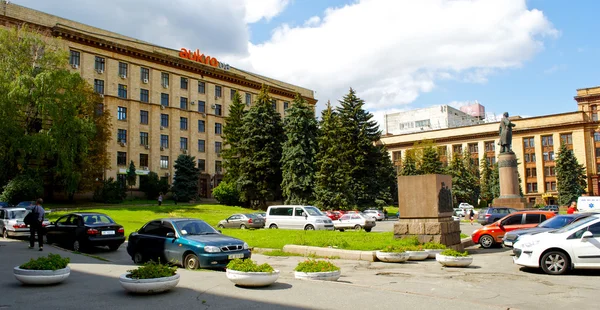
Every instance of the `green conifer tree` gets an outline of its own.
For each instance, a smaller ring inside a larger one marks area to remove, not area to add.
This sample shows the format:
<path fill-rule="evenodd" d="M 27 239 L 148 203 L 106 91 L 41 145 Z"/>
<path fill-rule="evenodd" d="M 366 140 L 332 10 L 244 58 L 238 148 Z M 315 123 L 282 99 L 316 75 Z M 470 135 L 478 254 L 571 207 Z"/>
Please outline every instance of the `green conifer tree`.
<path fill-rule="evenodd" d="M 584 166 L 579 164 L 577 159 L 574 155 L 572 151 L 567 148 L 566 144 L 562 143 L 556 161 L 556 174 L 558 197 L 558 203 L 561 205 L 568 205 L 571 201 L 575 201 L 582 195 L 586 193 L 587 179 L 586 171 Z"/>
<path fill-rule="evenodd" d="M 420 174 L 440 174 L 444 173 L 444 169 L 437 150 L 433 145 L 426 145 L 422 150 L 422 154 L 420 166 Z"/>
<path fill-rule="evenodd" d="M 417 167 L 417 161 L 414 148 L 413 149 L 407 150 L 404 158 L 402 164 L 399 174 L 403 176 L 418 175 L 422 174 L 421 173 Z"/>
<path fill-rule="evenodd" d="M 175 174 L 172 188 L 172 192 L 177 201 L 187 202 L 196 199 L 198 195 L 198 186 L 199 170 L 196 166 L 196 162 L 195 157 L 183 154 L 178 156 L 174 166 L 175 170 Z"/>
<path fill-rule="evenodd" d="M 134 163 L 132 159 L 130 162 L 129 168 L 126 175 L 127 185 L 129 186 L 130 190 L 130 196 L 133 197 L 132 190 L 133 186 L 137 185 L 136 184 L 137 177 L 135 164 Z"/>
<path fill-rule="evenodd" d="M 225 119 L 225 123 L 222 136 L 224 147 L 221 153 L 223 158 L 223 166 L 226 172 L 224 177 L 224 181 L 235 184 L 239 176 L 239 164 L 240 160 L 239 151 L 239 146 L 242 136 L 243 119 L 245 114 L 245 106 L 241 101 L 240 93 L 236 91 L 233 98 L 232 103 L 229 108 L 229 114 Z"/>

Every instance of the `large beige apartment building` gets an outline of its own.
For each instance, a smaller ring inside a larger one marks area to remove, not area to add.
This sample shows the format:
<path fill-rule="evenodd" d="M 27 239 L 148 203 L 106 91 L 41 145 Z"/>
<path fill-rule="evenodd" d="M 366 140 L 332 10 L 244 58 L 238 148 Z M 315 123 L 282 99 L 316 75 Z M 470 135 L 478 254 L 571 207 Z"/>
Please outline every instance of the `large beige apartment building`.
<path fill-rule="evenodd" d="M 112 162 L 105 170 L 105 177 L 124 179 L 130 160 L 134 161 L 138 175 L 143 176 L 153 171 L 172 182 L 174 174 L 174 162 L 180 154 L 194 155 L 202 173 L 199 180 L 200 197 L 210 197 L 212 188 L 219 183 L 223 175 L 222 160 L 220 153 L 224 146 L 221 136 L 234 92 L 239 92 L 244 103 L 251 105 L 263 84 L 268 85 L 273 101 L 273 106 L 283 117 L 297 92 L 313 107 L 316 103 L 313 91 L 235 68 L 218 60 L 218 55 L 205 55 L 196 47 L 166 48 L 27 8 L 1 1 L 0 24 L 5 27 L 13 27 L 25 24 L 48 35 L 62 38 L 62 42 L 70 54 L 70 69 L 81 74 L 104 99 L 104 112 L 112 115 L 113 136 L 107 148 Z"/>
<path fill-rule="evenodd" d="M 525 197 L 531 203 L 557 204 L 555 158 L 562 142 L 572 149 L 579 163 L 586 167 L 588 178 L 588 195 L 600 196 L 599 178 L 600 174 L 600 125 L 598 117 L 600 102 L 600 87 L 578 89 L 575 97 L 578 111 L 566 113 L 527 118 L 511 117 L 512 121 L 516 126 L 513 130 L 512 148 L 518 158 L 519 164 L 518 168 Z M 424 140 L 432 140 L 437 146 L 443 162 L 447 163 L 455 152 L 470 151 L 475 163 L 484 158 L 493 163 L 495 162 L 499 153 L 499 122 L 494 122 L 463 127 L 426 131 L 401 135 L 390 135 L 382 137 L 381 142 L 386 145 L 396 165 L 400 165 L 406 151 L 414 147 L 415 143 Z"/>

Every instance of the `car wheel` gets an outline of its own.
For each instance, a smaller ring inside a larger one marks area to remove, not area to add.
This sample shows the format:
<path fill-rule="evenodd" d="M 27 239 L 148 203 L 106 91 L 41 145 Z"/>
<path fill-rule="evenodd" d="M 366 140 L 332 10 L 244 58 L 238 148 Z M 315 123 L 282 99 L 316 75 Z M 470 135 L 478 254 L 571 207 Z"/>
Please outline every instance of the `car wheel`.
<path fill-rule="evenodd" d="M 354 226 L 354 230 L 357 231 L 358 231 L 362 230 L 362 226 L 357 224 L 357 225 Z"/>
<path fill-rule="evenodd" d="M 119 248 L 121 244 L 113 244 L 108 246 L 110 251 L 117 251 Z"/>
<path fill-rule="evenodd" d="M 6 229 L 4 228 L 2 232 L 2 235 L 4 239 L 7 239 L 8 237 L 8 233 Z"/>
<path fill-rule="evenodd" d="M 278 226 L 276 224 L 272 224 L 268 227 L 271 229 L 278 229 Z"/>
<path fill-rule="evenodd" d="M 484 248 L 486 249 L 491 248 L 494 244 L 495 243 L 493 237 L 490 235 L 482 235 L 479 240 L 479 244 Z"/>
<path fill-rule="evenodd" d="M 133 262 L 136 264 L 142 264 L 146 262 L 146 259 L 144 255 L 138 250 L 139 251 L 136 251 L 132 257 Z"/>
<path fill-rule="evenodd" d="M 344 232 L 346 230 L 344 229 L 339 229 L 340 232 Z"/>
<path fill-rule="evenodd" d="M 545 273 L 552 275 L 558 275 L 565 274 L 569 270 L 570 266 L 570 260 L 567 254 L 563 252 L 559 251 L 550 251 L 542 256 L 540 261 L 540 265 Z"/>
<path fill-rule="evenodd" d="M 243 224 L 241 224 L 240 227 L 240 229 L 246 229 L 247 227 Z"/>
<path fill-rule="evenodd" d="M 189 254 L 185 256 L 184 261 L 184 268 L 193 270 L 199 268 L 199 261 L 198 257 L 194 254 Z"/>
<path fill-rule="evenodd" d="M 78 252 L 82 251 L 81 250 L 81 245 L 79 241 L 77 240 L 75 240 L 72 245 L 72 247 L 73 251 Z"/>
<path fill-rule="evenodd" d="M 306 225 L 305 228 L 305 230 L 315 230 L 314 226 L 312 225 Z"/>
<path fill-rule="evenodd" d="M 370 228 L 365 228 L 366 233 L 367 232 L 371 232 L 372 229 Z"/>
<path fill-rule="evenodd" d="M 225 228 L 224 225 L 220 224 L 217 226 L 219 229 L 224 229 Z"/>

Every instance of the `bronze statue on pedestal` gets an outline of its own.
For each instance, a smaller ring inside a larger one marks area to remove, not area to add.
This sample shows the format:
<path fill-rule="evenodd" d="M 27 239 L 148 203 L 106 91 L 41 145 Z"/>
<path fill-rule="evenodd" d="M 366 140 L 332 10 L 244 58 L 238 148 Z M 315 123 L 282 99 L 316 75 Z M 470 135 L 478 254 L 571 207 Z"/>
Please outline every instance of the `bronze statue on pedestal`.
<path fill-rule="evenodd" d="M 511 147 L 512 143 L 512 127 L 516 126 L 509 120 L 509 116 L 508 112 L 505 112 L 502 119 L 500 123 L 499 130 L 500 140 L 498 144 L 502 147 L 501 148 L 500 153 L 512 153 Z"/>

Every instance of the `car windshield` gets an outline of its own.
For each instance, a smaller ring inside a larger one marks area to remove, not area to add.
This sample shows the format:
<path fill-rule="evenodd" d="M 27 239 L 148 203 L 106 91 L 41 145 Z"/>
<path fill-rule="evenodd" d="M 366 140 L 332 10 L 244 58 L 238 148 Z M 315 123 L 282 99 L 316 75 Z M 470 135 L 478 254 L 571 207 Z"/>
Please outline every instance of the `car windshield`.
<path fill-rule="evenodd" d="M 244 214 L 247 218 L 256 219 L 258 218 L 258 215 L 254 214 Z"/>
<path fill-rule="evenodd" d="M 85 224 L 91 224 L 89 225 L 100 224 L 113 224 L 114 222 L 111 218 L 105 215 L 97 214 L 92 214 L 88 215 L 83 215 L 83 220 Z"/>
<path fill-rule="evenodd" d="M 181 221 L 174 221 L 174 225 L 180 233 L 182 235 L 200 235 L 215 234 L 219 234 L 216 230 L 205 222 L 200 220 L 183 220 Z"/>
<path fill-rule="evenodd" d="M 569 216 L 555 216 L 545 221 L 538 225 L 538 227 L 545 228 L 550 228 L 555 229 L 563 227 L 573 221 L 574 218 Z"/>
<path fill-rule="evenodd" d="M 551 232 L 552 233 L 563 233 L 569 231 L 578 227 L 582 225 L 586 225 L 588 223 L 598 219 L 599 218 L 595 216 L 591 216 L 575 222 L 574 222 L 559 229 Z"/>
<path fill-rule="evenodd" d="M 309 215 L 314 216 L 324 216 L 324 214 L 316 208 L 311 206 L 307 206 L 309 207 L 304 207 L 304 208 Z"/>
<path fill-rule="evenodd" d="M 13 211 L 9 211 L 8 214 L 8 218 L 11 219 L 24 219 L 24 218 L 28 211 L 24 210 L 15 210 Z"/>

